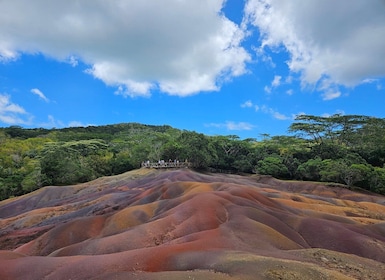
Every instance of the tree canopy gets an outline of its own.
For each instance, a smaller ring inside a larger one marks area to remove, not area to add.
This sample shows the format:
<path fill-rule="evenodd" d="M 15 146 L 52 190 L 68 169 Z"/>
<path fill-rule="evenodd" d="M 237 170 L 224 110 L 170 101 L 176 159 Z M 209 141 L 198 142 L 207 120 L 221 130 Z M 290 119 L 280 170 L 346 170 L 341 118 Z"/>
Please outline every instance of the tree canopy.
<path fill-rule="evenodd" d="M 27 193 L 47 185 L 65 185 L 85 182 L 99 177 L 117 174 L 140 167 L 142 161 L 175 160 L 183 161 L 188 160 L 193 168 L 202 169 L 219 172 L 235 172 L 265 174 L 284 179 L 309 180 L 340 183 L 350 187 L 358 187 L 385 195 L 385 120 L 366 116 L 337 114 L 327 117 L 304 115 L 299 115 L 290 126 L 288 130 L 292 136 L 272 136 L 265 134 L 261 141 L 254 139 L 241 139 L 235 135 L 226 135 L 208 136 L 197 132 L 176 129 L 166 125 L 156 126 L 135 123 L 56 129 L 27 129 L 15 126 L 0 129 L 0 199 Z"/>

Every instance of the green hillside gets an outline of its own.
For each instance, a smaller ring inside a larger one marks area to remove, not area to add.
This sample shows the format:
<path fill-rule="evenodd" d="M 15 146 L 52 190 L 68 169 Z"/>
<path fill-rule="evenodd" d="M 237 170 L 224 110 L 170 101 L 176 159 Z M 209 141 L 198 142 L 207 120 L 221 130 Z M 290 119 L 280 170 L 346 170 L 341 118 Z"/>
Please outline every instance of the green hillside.
<path fill-rule="evenodd" d="M 0 199 L 21 195 L 47 185 L 69 185 L 89 181 L 98 177 L 118 174 L 140 167 L 143 161 L 174 160 L 189 161 L 193 168 L 217 172 L 250 173 L 266 174 L 283 179 L 322 181 L 344 184 L 350 188 L 357 187 L 374 192 L 385 194 L 385 120 L 366 116 L 348 115 L 335 115 L 327 117 L 300 115 L 289 128 L 290 136 L 275 136 L 263 135 L 263 140 L 249 139 L 241 139 L 235 135 L 219 136 L 209 136 L 191 131 L 179 130 L 166 125 L 159 126 L 130 123 L 100 126 L 78 127 L 58 129 L 27 129 L 15 126 L 0 129 Z"/>

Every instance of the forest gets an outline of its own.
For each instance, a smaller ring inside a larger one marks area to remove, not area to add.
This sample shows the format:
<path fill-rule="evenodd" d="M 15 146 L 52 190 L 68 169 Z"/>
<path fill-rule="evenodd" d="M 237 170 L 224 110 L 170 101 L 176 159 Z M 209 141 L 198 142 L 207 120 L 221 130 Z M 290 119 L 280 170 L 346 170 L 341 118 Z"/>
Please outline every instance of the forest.
<path fill-rule="evenodd" d="M 62 186 L 86 182 L 102 176 L 116 175 L 140 167 L 143 161 L 173 160 L 188 161 L 193 168 L 204 171 L 233 173 L 270 175 L 280 179 L 293 180 L 304 180 L 324 182 L 332 186 L 337 184 L 353 189 L 385 194 L 385 119 L 359 115 L 336 115 L 326 117 L 309 115 L 299 115 L 288 128 L 288 135 L 280 136 L 260 135 L 261 141 L 253 138 L 241 139 L 235 135 L 222 135 L 210 136 L 192 131 L 175 129 L 167 125 L 158 126 L 135 123 L 128 123 L 100 126 L 78 127 L 55 129 L 45 129 L 41 128 L 29 129 L 16 126 L 0 128 L 0 200 L 25 194 L 45 186 L 52 185 Z"/>

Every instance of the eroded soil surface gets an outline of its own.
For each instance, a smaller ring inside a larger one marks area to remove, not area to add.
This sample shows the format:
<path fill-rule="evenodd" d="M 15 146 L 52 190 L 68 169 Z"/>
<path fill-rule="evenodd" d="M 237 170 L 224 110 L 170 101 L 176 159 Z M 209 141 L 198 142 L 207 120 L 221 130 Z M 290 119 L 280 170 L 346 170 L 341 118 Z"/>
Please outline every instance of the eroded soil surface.
<path fill-rule="evenodd" d="M 282 181 L 266 176 L 248 176 L 198 173 L 188 169 L 172 170 L 141 169 L 116 176 L 101 178 L 91 182 L 74 186 L 46 187 L 24 196 L 0 202 L 0 279 L 167 279 L 381 279 L 385 279 L 385 197 L 355 192 L 339 187 L 329 187 L 319 183 Z"/>

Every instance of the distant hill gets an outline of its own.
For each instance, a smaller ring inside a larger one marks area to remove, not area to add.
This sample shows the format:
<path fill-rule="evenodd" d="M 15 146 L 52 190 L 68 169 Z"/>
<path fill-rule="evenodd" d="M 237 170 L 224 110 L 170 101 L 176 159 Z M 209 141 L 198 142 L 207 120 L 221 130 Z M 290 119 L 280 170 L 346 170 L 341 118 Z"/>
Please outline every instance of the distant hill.
<path fill-rule="evenodd" d="M 288 129 L 293 136 L 276 136 L 262 135 L 262 141 L 255 138 L 241 139 L 235 135 L 222 135 L 210 136 L 192 131 L 176 129 L 167 125 L 158 126 L 135 123 L 127 123 L 99 126 L 77 127 L 57 129 L 46 129 L 40 128 L 30 129 L 14 126 L 0 129 L 0 200 L 25 194 L 45 186 L 63 186 L 87 182 L 100 177 L 115 175 L 139 168 L 143 162 L 177 162 L 189 162 L 189 166 L 194 169 L 221 173 L 269 175 L 281 179 L 328 182 L 345 185 L 351 189 L 361 188 L 366 191 L 385 194 L 385 119 L 356 115 L 335 115 L 327 117 L 300 115 Z"/>
<path fill-rule="evenodd" d="M 45 187 L 20 197 L 0 201 L 0 279 L 165 279 L 383 279 L 385 272 L 385 196 L 358 193 L 341 187 L 329 187 L 320 183 L 277 180 L 270 176 L 203 173 L 187 169 L 159 170 L 142 168 L 119 175 L 101 178 L 83 184 Z"/>

